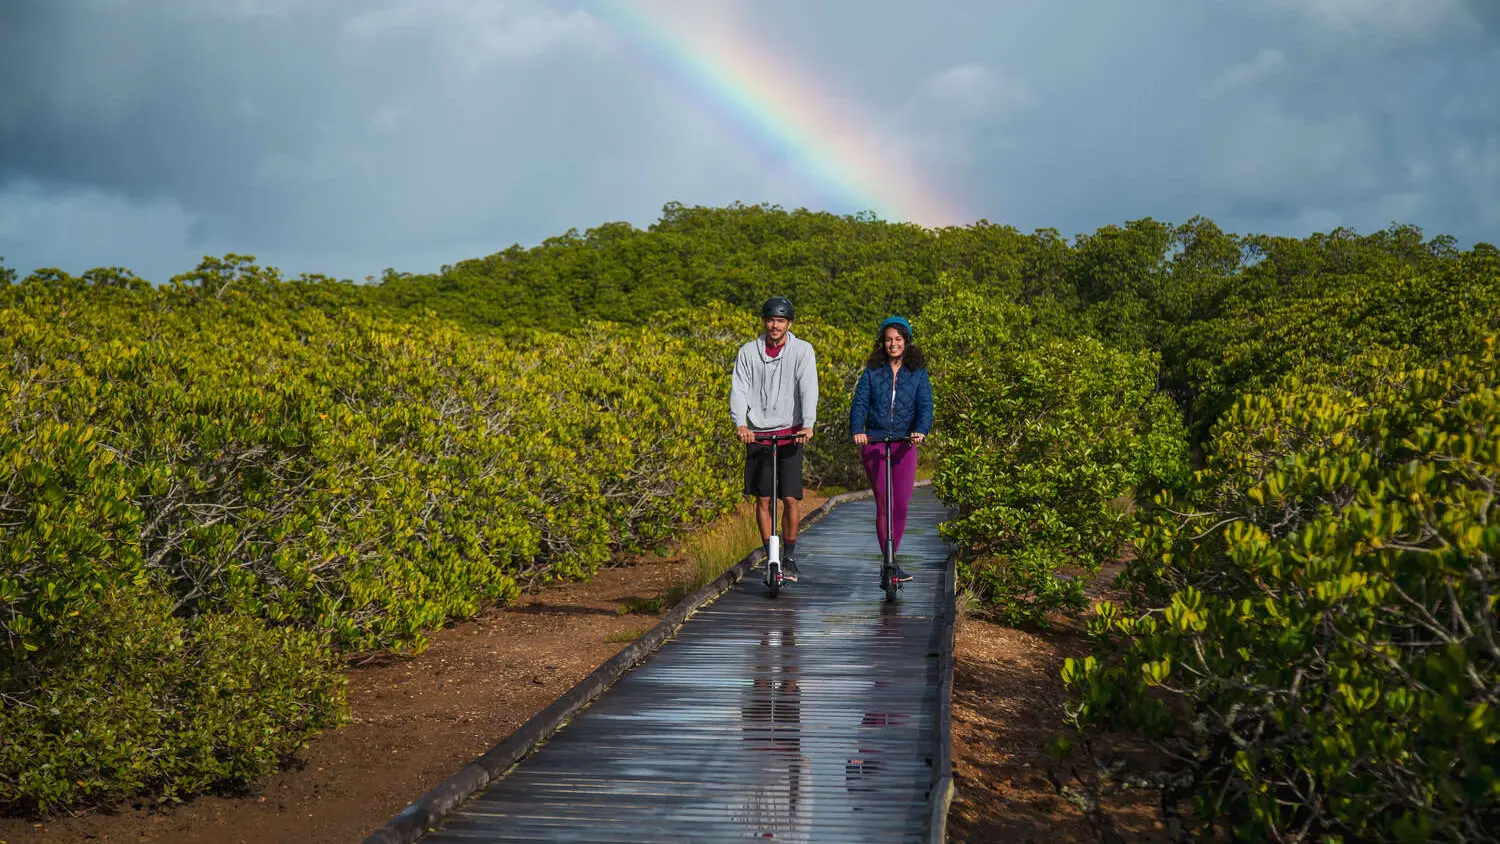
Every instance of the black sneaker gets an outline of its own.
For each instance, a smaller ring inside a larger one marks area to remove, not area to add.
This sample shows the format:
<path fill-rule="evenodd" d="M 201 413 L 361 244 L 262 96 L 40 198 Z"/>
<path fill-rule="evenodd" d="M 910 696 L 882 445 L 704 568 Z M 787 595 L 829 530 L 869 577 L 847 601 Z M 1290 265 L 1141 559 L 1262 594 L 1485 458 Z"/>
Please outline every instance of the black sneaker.
<path fill-rule="evenodd" d="M 908 582 L 914 579 L 912 576 L 904 572 L 898 565 L 894 570 L 894 577 L 897 582 Z"/>
<path fill-rule="evenodd" d="M 794 557 L 788 556 L 783 560 L 782 567 L 783 578 L 788 581 L 797 583 L 799 571 Z"/>

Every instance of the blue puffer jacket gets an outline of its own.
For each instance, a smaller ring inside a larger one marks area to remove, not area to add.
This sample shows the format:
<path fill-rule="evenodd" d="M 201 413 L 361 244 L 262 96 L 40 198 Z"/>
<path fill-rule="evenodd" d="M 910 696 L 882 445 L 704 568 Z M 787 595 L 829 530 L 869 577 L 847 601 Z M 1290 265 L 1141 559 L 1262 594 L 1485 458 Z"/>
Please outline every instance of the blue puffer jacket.
<path fill-rule="evenodd" d="M 872 438 L 909 435 L 913 431 L 928 435 L 933 419 L 933 402 L 930 382 L 927 368 L 912 371 L 903 366 L 895 377 L 895 395 L 892 403 L 892 370 L 887 364 L 874 369 L 866 368 L 862 373 L 852 400 L 850 412 L 850 435 L 864 433 Z"/>

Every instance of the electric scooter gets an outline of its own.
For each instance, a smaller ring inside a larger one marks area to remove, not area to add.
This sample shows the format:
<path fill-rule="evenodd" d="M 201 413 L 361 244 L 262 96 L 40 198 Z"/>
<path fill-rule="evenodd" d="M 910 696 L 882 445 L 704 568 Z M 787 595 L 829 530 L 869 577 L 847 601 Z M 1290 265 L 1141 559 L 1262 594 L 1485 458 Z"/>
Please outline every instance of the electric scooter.
<path fill-rule="evenodd" d="M 881 583 L 885 593 L 887 602 L 894 602 L 898 593 L 905 585 L 896 578 L 894 555 L 893 526 L 893 487 L 891 473 L 890 447 L 895 442 L 910 442 L 910 435 L 901 437 L 870 438 L 869 442 L 876 442 L 884 445 L 885 500 L 886 509 L 885 535 L 882 539 L 882 560 Z"/>
<path fill-rule="evenodd" d="M 772 451 L 773 480 L 771 502 L 771 535 L 767 543 L 766 582 L 771 597 L 777 597 L 783 585 L 781 546 L 778 517 L 779 491 L 779 443 L 783 441 L 793 442 L 797 439 L 795 434 L 782 434 L 778 435 L 756 435 L 755 441 L 764 444 L 770 443 Z"/>

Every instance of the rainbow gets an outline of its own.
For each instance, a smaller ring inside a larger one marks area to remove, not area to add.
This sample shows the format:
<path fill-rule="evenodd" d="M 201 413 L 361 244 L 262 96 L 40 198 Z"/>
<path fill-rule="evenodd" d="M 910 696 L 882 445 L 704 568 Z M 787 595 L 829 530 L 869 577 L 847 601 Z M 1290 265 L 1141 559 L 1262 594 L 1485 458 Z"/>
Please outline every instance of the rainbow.
<path fill-rule="evenodd" d="M 815 79 L 728 26 L 709 26 L 692 18 L 701 9 L 729 4 L 664 3 L 653 0 L 599 0 L 591 5 L 659 75 L 721 120 L 732 126 L 767 159 L 786 161 L 828 195 L 832 204 L 858 210 L 871 210 L 884 219 L 933 227 L 964 224 L 973 220 L 961 207 L 933 187 L 912 165 L 883 147 L 870 121 L 817 84 Z"/>

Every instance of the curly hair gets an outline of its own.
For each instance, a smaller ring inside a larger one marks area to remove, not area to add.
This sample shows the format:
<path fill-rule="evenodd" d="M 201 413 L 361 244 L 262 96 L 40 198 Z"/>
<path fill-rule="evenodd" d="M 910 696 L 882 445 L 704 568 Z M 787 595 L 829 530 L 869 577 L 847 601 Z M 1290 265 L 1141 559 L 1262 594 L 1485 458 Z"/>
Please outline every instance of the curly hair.
<path fill-rule="evenodd" d="M 925 369 L 927 365 L 924 352 L 912 343 L 909 332 L 897 323 L 886 327 L 896 328 L 906 342 L 905 350 L 902 357 L 902 365 L 914 371 Z M 889 364 L 890 359 L 883 342 L 884 328 L 878 330 L 873 349 L 866 362 L 866 368 L 871 369 L 876 369 Z"/>

